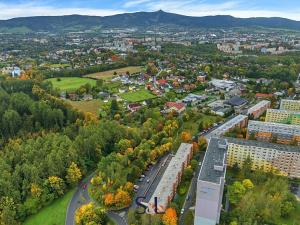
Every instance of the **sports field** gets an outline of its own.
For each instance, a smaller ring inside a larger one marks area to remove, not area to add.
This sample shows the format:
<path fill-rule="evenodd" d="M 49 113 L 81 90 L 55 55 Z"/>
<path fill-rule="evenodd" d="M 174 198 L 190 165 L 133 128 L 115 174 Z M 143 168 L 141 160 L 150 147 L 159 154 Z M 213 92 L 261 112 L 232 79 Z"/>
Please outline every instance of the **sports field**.
<path fill-rule="evenodd" d="M 75 90 L 88 83 L 95 87 L 96 83 L 96 80 L 91 79 L 87 78 L 75 77 L 62 77 L 58 78 L 54 78 L 48 79 L 45 81 L 50 81 L 55 89 L 56 88 L 57 88 L 63 91 L 71 91 Z"/>
<path fill-rule="evenodd" d="M 118 69 L 111 70 L 102 72 L 95 73 L 83 76 L 86 77 L 97 79 L 106 79 L 111 78 L 113 77 L 115 72 L 119 75 L 123 74 L 127 72 L 131 73 L 129 74 L 137 73 L 141 72 L 143 69 L 143 67 L 137 66 L 129 66 L 131 67 L 126 67 Z"/>
<path fill-rule="evenodd" d="M 123 99 L 129 102 L 139 102 L 144 101 L 149 99 L 153 99 L 157 97 L 158 96 L 153 95 L 153 94 L 146 90 L 142 90 L 135 92 L 131 92 L 125 93 L 120 95 Z"/>

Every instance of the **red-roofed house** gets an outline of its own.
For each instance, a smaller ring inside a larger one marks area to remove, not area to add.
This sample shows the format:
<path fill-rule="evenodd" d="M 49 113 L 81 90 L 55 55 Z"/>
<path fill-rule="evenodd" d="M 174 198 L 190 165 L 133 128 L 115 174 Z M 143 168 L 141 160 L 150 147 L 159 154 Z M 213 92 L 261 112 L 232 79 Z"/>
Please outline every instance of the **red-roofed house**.
<path fill-rule="evenodd" d="M 254 96 L 259 99 L 266 98 L 271 98 L 275 95 L 272 94 L 258 93 Z"/>
<path fill-rule="evenodd" d="M 164 110 L 168 113 L 174 111 L 178 113 L 179 114 L 185 111 L 186 108 L 184 103 L 171 102 L 167 102 L 165 106 L 166 106 L 166 110 Z"/>
<path fill-rule="evenodd" d="M 128 110 L 132 111 L 130 112 L 135 112 L 139 110 L 142 106 L 141 104 L 137 103 L 132 103 L 127 106 Z"/>
<path fill-rule="evenodd" d="M 159 80 L 158 80 L 155 82 L 159 85 L 163 85 L 167 84 L 167 80 L 161 79 Z"/>

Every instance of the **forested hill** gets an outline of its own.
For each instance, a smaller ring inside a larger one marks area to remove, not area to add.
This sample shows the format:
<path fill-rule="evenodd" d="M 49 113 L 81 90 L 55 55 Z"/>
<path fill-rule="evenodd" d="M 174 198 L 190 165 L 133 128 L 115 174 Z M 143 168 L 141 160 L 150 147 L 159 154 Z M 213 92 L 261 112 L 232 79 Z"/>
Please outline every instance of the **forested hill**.
<path fill-rule="evenodd" d="M 0 21 L 0 32 L 52 32 L 75 31 L 81 31 L 94 29 L 98 29 L 102 27 L 109 28 L 117 28 L 140 27 L 146 28 L 153 26 L 171 26 L 197 28 L 222 28 L 245 27 L 257 27 L 276 28 L 300 30 L 300 22 L 282 18 L 275 17 L 273 18 L 266 18 L 262 17 L 256 18 L 237 18 L 230 16 L 222 15 L 216 16 L 194 17 L 187 16 L 164 12 L 165 11 L 158 11 L 154 12 L 144 12 L 128 13 L 104 17 L 76 15 L 64 16 L 55 16 L 51 17 L 47 16 L 34 17 L 18 18 Z"/>

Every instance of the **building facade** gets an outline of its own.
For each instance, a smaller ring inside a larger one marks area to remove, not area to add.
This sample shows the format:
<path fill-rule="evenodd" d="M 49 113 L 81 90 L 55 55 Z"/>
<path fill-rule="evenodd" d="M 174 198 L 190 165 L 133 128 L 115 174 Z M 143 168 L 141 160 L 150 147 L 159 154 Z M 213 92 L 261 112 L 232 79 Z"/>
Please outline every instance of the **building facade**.
<path fill-rule="evenodd" d="M 248 121 L 248 126 L 247 139 L 255 139 L 259 141 L 274 142 L 278 143 L 279 144 L 287 144 L 300 145 L 300 126 L 296 125 L 292 125 L 275 123 L 256 121 Z"/>
<path fill-rule="evenodd" d="M 283 99 L 282 101 L 281 99 L 280 109 L 284 110 L 293 111 L 300 112 L 300 100 L 295 100 Z"/>
<path fill-rule="evenodd" d="M 227 162 L 228 166 L 232 166 L 237 163 L 241 167 L 246 159 L 250 157 L 253 163 L 252 168 L 253 170 L 258 169 L 262 169 L 267 172 L 274 170 L 278 172 L 280 175 L 287 176 L 294 178 L 300 178 L 300 148 L 294 146 L 275 144 L 271 143 L 254 141 L 250 140 L 234 139 L 227 139 L 228 143 L 227 154 Z"/>
<path fill-rule="evenodd" d="M 292 111 L 277 109 L 268 109 L 267 112 L 265 122 L 270 122 L 279 123 L 296 125 L 300 125 L 300 112 L 296 112 Z"/>
<path fill-rule="evenodd" d="M 192 144 L 182 143 L 179 148 L 175 156 L 173 157 L 168 166 L 148 203 L 148 208 L 147 213 L 151 214 L 155 214 L 155 197 L 157 200 L 157 211 L 161 213 L 165 211 L 169 203 L 170 203 L 174 196 L 179 183 L 180 183 L 183 171 L 187 167 L 189 163 L 192 158 L 193 152 Z"/>
<path fill-rule="evenodd" d="M 271 102 L 266 100 L 262 100 L 264 101 L 261 101 L 255 105 L 248 109 L 247 114 L 248 115 L 252 115 L 254 119 L 257 119 L 258 118 L 264 113 L 271 107 Z"/>

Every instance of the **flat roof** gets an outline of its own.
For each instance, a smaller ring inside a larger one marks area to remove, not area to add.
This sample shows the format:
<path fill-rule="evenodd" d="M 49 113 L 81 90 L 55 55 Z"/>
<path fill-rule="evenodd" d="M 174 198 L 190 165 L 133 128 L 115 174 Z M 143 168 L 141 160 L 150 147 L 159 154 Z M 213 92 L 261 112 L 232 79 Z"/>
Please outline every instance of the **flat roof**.
<path fill-rule="evenodd" d="M 300 126 L 298 125 L 283 124 L 279 123 L 267 122 L 255 121 L 251 120 L 248 124 L 248 130 L 249 132 L 253 131 L 262 132 L 270 132 L 280 134 L 281 134 L 300 135 Z"/>
<path fill-rule="evenodd" d="M 256 111 L 265 106 L 271 103 L 270 101 L 264 100 L 262 101 L 261 101 L 255 105 L 248 109 L 248 114 L 252 114 L 251 113 Z"/>
<path fill-rule="evenodd" d="M 220 183 L 220 179 L 225 177 L 226 169 L 226 147 L 224 148 L 220 148 L 219 144 L 224 145 L 226 146 L 226 142 L 224 139 L 212 138 L 211 138 L 208 144 L 207 150 L 203 161 L 198 179 L 200 180 L 218 184 Z M 215 166 L 222 167 L 223 169 L 221 170 L 217 170 L 216 171 Z"/>
<path fill-rule="evenodd" d="M 248 146 L 253 146 L 257 147 L 264 148 L 274 149 L 279 151 L 294 152 L 300 153 L 300 148 L 297 146 L 285 145 L 281 144 L 277 144 L 266 142 L 261 142 L 252 140 L 248 140 L 233 138 L 226 138 L 226 139 L 228 142 L 228 144 L 234 144 Z"/>
<path fill-rule="evenodd" d="M 211 132 L 210 136 L 218 136 L 222 135 L 227 132 L 227 131 L 235 126 L 249 117 L 245 116 L 247 115 L 242 115 L 240 114 L 222 125 L 215 130 Z"/>
<path fill-rule="evenodd" d="M 169 195 L 173 192 L 173 185 L 175 182 L 177 178 L 178 173 L 182 170 L 182 166 L 185 161 L 190 153 L 192 148 L 192 144 L 182 143 L 179 148 L 176 154 L 171 160 L 159 183 L 154 192 L 149 202 L 153 203 L 154 201 L 154 197 L 157 197 L 158 204 L 160 205 L 164 205 L 168 203 L 168 199 Z"/>

